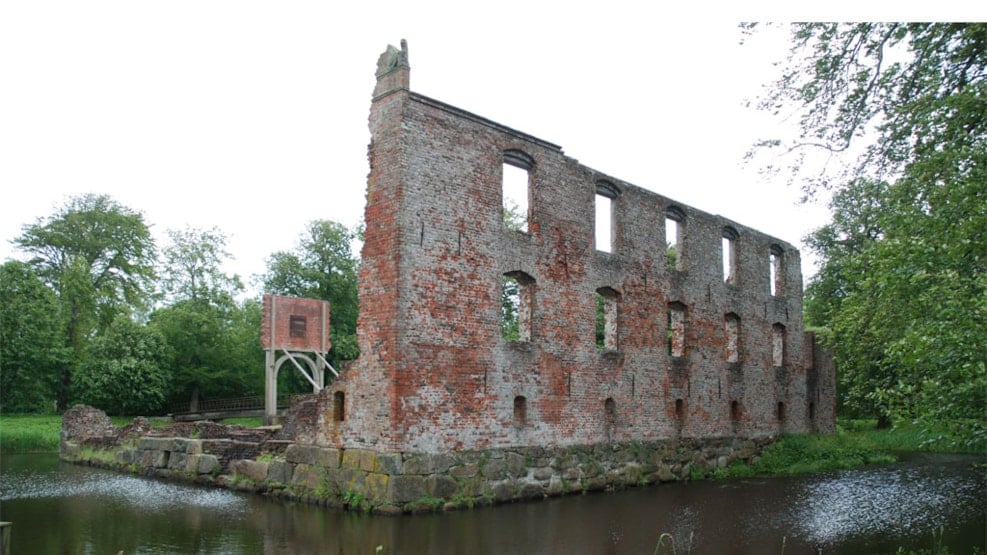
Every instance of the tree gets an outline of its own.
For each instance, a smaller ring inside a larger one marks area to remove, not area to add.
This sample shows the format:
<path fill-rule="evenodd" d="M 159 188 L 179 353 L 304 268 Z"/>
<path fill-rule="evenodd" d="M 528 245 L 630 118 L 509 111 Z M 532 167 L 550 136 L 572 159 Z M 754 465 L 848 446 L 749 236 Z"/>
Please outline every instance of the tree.
<path fill-rule="evenodd" d="M 98 407 L 110 414 L 122 415 L 155 414 L 163 403 L 168 386 L 168 375 L 162 364 L 163 355 L 166 346 L 161 336 L 152 328 L 135 323 L 124 315 L 114 321 L 103 334 L 92 341 L 89 356 L 73 377 L 74 394 L 81 402 Z"/>
<path fill-rule="evenodd" d="M 357 281 L 359 261 L 352 255 L 350 245 L 356 234 L 338 223 L 327 220 L 316 220 L 308 223 L 294 252 L 275 251 L 267 260 L 267 272 L 260 278 L 265 292 L 280 295 L 327 300 L 330 304 L 331 324 L 330 335 L 332 346 L 329 357 L 332 362 L 355 359 L 359 354 L 356 338 L 356 327 L 358 314 Z M 306 387 L 302 380 L 291 385 L 292 389 L 302 390 Z"/>
<path fill-rule="evenodd" d="M 801 135 L 787 146 L 795 176 L 805 178 L 803 189 L 808 198 L 823 189 L 832 189 L 833 222 L 810 235 L 807 243 L 822 256 L 822 267 L 807 288 L 806 316 L 810 322 L 830 329 L 847 407 L 872 413 L 883 421 L 909 417 L 930 427 L 945 420 L 959 425 L 957 437 L 970 443 L 987 439 L 984 408 L 987 396 L 987 118 L 987 24 L 826 23 L 793 25 L 793 46 L 785 72 L 759 104 L 776 112 L 795 107 Z M 859 157 L 837 171 L 805 176 L 798 170 L 813 149 L 829 153 L 847 152 L 860 145 Z M 781 140 L 768 140 L 762 146 L 781 146 Z"/>
<path fill-rule="evenodd" d="M 55 215 L 25 227 L 21 236 L 14 241 L 18 247 L 31 255 L 30 264 L 41 278 L 55 291 L 61 307 L 65 324 L 65 343 L 72 350 L 72 360 L 61 366 L 57 391 L 58 410 L 65 410 L 68 404 L 72 370 L 83 362 L 86 345 L 93 333 L 107 328 L 117 317 L 145 307 L 151 290 L 151 281 L 154 277 L 155 246 L 143 216 L 119 204 L 107 196 L 88 194 L 70 199 Z"/>
<path fill-rule="evenodd" d="M 183 230 L 168 230 L 170 245 L 163 250 L 163 256 L 161 286 L 168 300 L 174 302 L 186 300 L 219 303 L 231 302 L 235 294 L 243 290 L 243 286 L 238 276 L 231 276 L 221 272 L 221 264 L 231 256 L 225 249 L 227 238 L 218 228 L 203 230 L 187 228 Z"/>
<path fill-rule="evenodd" d="M 9 261 L 0 266 L 0 376 L 0 413 L 33 413 L 50 411 L 53 407 L 57 380 L 57 370 L 67 359 L 57 301 L 52 291 L 44 285 L 27 264 L 15 261 Z"/>
<path fill-rule="evenodd" d="M 170 244 L 164 248 L 161 275 L 168 276 L 161 282 L 165 295 L 171 304 L 157 310 L 151 315 L 150 324 L 161 334 L 169 348 L 169 355 L 165 362 L 170 378 L 169 398 L 173 401 L 188 399 L 194 411 L 201 396 L 216 398 L 245 395 L 252 380 L 263 383 L 263 356 L 258 356 L 255 363 L 256 373 L 250 374 L 250 365 L 232 364 L 231 352 L 240 347 L 235 344 L 243 333 L 233 324 L 241 320 L 234 297 L 242 288 L 239 278 L 222 273 L 220 266 L 229 255 L 225 249 L 226 236 L 217 229 L 203 230 L 188 228 L 182 231 L 169 231 Z"/>

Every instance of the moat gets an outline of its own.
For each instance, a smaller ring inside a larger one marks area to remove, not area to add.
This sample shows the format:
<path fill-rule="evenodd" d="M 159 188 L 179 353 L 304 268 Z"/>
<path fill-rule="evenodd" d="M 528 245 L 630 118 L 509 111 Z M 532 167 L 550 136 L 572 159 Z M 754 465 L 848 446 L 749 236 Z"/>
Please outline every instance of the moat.
<path fill-rule="evenodd" d="M 273 500 L 264 497 L 143 478 L 58 462 L 57 455 L 5 455 L 0 462 L 0 519 L 14 521 L 12 553 L 123 553 L 127 554 L 218 553 L 374 553 L 380 545 L 380 553 L 653 553 L 660 533 L 672 534 L 679 552 L 685 552 L 692 535 L 692 553 L 818 553 L 893 553 L 900 545 L 910 549 L 930 548 L 941 527 L 943 542 L 954 554 L 987 548 L 987 481 L 983 470 L 972 466 L 978 459 L 969 456 L 917 455 L 892 465 L 803 477 L 662 484 L 612 493 L 598 493 L 445 513 L 397 517 L 379 517 Z"/>

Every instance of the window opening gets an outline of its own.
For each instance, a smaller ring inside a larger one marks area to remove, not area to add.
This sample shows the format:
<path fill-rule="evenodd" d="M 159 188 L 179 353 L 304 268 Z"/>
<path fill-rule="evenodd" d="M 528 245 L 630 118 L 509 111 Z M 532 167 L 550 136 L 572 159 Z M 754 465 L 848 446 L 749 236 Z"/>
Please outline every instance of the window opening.
<path fill-rule="evenodd" d="M 596 315 L 595 319 L 596 333 L 596 346 L 601 349 L 614 350 L 618 348 L 618 332 L 617 323 L 619 294 L 613 289 L 608 286 L 597 289 L 595 296 L 596 304 Z"/>
<path fill-rule="evenodd" d="M 776 323 L 772 327 L 772 357 L 773 365 L 777 367 L 784 366 L 785 360 L 785 327 L 781 324 Z"/>
<path fill-rule="evenodd" d="M 785 411 L 785 404 L 782 402 L 778 402 L 777 407 L 777 419 L 780 421 L 784 421 L 786 416 Z"/>
<path fill-rule="evenodd" d="M 682 227 L 684 220 L 684 213 L 679 209 L 675 207 L 669 207 L 666 212 L 665 226 L 666 244 L 666 254 L 667 268 L 675 270 L 684 270 L 683 257 Z"/>
<path fill-rule="evenodd" d="M 686 323 L 685 312 L 685 306 L 679 303 L 670 303 L 668 308 L 667 317 L 668 355 L 675 357 L 682 357 L 685 353 L 685 327 Z"/>
<path fill-rule="evenodd" d="M 725 315 L 726 347 L 726 361 L 730 363 L 735 363 L 739 361 L 740 357 L 739 353 L 740 345 L 740 317 L 733 313 Z"/>
<path fill-rule="evenodd" d="M 502 186 L 503 220 L 506 228 L 527 233 L 529 228 L 530 210 L 530 172 L 534 166 L 533 158 L 520 151 L 510 150 L 504 153 L 504 161 L 502 167 Z"/>
<path fill-rule="evenodd" d="M 501 333 L 503 338 L 509 341 L 527 342 L 531 340 L 531 332 L 532 310 L 534 290 L 534 279 L 523 272 L 516 271 L 507 273 L 502 276 L 501 304 L 502 319 L 501 326 Z"/>
<path fill-rule="evenodd" d="M 736 242 L 738 237 L 737 231 L 730 227 L 726 227 L 723 231 L 723 235 L 721 243 L 722 251 L 723 278 L 726 283 L 731 284 L 737 283 L 738 273 L 738 263 L 737 246 Z"/>
<path fill-rule="evenodd" d="M 738 400 L 732 400 L 730 407 L 730 416 L 733 421 L 736 421 L 740 419 L 740 406 Z"/>
<path fill-rule="evenodd" d="M 289 336 L 295 338 L 302 338 L 306 337 L 306 316 L 292 315 L 289 318 Z"/>
<path fill-rule="evenodd" d="M 682 419 L 684 416 L 684 402 L 681 398 L 675 400 L 675 414 L 678 419 Z"/>
<path fill-rule="evenodd" d="M 772 245 L 769 256 L 769 268 L 770 292 L 772 296 L 778 296 L 784 294 L 783 250 L 778 245 Z"/>
<path fill-rule="evenodd" d="M 815 420 L 815 406 L 814 402 L 810 402 L 808 406 L 808 412 L 810 422 Z"/>
<path fill-rule="evenodd" d="M 514 427 L 522 427 L 527 424 L 526 403 L 526 398 L 523 396 L 517 396 L 514 398 L 513 417 Z"/>
<path fill-rule="evenodd" d="M 333 395 L 333 421 L 340 422 L 345 420 L 345 409 L 344 405 L 345 401 L 345 394 L 341 391 L 336 391 Z"/>
<path fill-rule="evenodd" d="M 605 415 L 605 421 L 608 427 L 612 427 L 616 425 L 617 418 L 615 402 L 612 398 L 607 398 L 604 403 Z"/>
<path fill-rule="evenodd" d="M 610 253 L 616 251 L 615 215 L 614 213 L 615 201 L 620 196 L 620 191 L 614 184 L 604 180 L 599 180 L 596 184 L 595 207 L 595 246 L 597 250 Z"/>

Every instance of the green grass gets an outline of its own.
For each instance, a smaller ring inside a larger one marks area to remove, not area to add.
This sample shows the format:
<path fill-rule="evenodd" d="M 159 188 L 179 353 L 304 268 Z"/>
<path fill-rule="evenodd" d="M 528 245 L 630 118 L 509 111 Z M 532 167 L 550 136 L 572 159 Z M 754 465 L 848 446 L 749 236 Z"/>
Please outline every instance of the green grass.
<path fill-rule="evenodd" d="M 240 418 L 232 418 L 224 420 L 223 423 L 229 425 L 240 425 L 249 428 L 255 428 L 263 425 L 263 417 L 244 417 Z"/>
<path fill-rule="evenodd" d="M 35 453 L 58 452 L 62 419 L 60 415 L 0 415 L 0 453 Z M 237 424 L 247 427 L 257 427 L 262 425 L 263 421 L 262 417 L 230 419 L 224 423 Z M 110 418 L 116 426 L 120 427 L 131 423 L 135 417 L 123 416 L 115 416 Z M 153 427 L 160 427 L 168 424 L 168 420 L 153 418 L 149 421 Z"/>
<path fill-rule="evenodd" d="M 839 421 L 836 434 L 826 436 L 814 435 L 797 435 L 783 436 L 764 450 L 756 464 L 748 465 L 739 462 L 727 468 L 716 471 L 715 477 L 772 476 L 822 472 L 860 467 L 869 464 L 897 461 L 897 453 L 923 451 L 951 452 L 949 447 L 929 441 L 930 435 L 934 435 L 936 431 L 927 431 L 915 426 L 901 426 L 890 429 L 877 430 L 875 426 L 876 421 L 860 421 Z"/>
<path fill-rule="evenodd" d="M 0 453 L 57 452 L 59 447 L 61 424 L 61 415 L 18 415 L 14 416 L 2 415 L 0 419 Z"/>

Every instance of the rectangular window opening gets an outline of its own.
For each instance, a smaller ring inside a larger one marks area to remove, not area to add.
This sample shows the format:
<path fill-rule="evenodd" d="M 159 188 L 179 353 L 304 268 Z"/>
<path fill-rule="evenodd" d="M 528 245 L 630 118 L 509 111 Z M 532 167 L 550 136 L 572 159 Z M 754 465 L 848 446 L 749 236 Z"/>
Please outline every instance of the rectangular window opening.
<path fill-rule="evenodd" d="M 529 228 L 529 171 L 510 164 L 503 163 L 503 181 L 502 185 L 503 203 L 503 218 L 505 227 L 518 231 L 527 232 Z"/>
<path fill-rule="evenodd" d="M 608 350 L 616 350 L 618 346 L 617 321 L 618 311 L 618 305 L 616 292 L 607 288 L 602 288 L 596 292 L 596 316 L 595 320 L 596 332 L 596 346 L 601 349 Z"/>
<path fill-rule="evenodd" d="M 729 237 L 722 237 L 722 258 L 723 278 L 726 283 L 732 284 L 736 282 L 737 271 L 735 243 L 735 240 Z"/>
<path fill-rule="evenodd" d="M 306 330 L 307 324 L 305 316 L 291 315 L 289 318 L 289 336 L 293 338 L 302 338 L 306 337 Z"/>
<path fill-rule="evenodd" d="M 613 214 L 613 202 L 611 198 L 601 194 L 596 194 L 595 211 L 595 244 L 597 250 L 610 253 L 614 252 Z"/>
<path fill-rule="evenodd" d="M 673 357 L 682 357 L 685 353 L 685 308 L 677 304 L 669 306 L 667 315 L 668 317 L 668 354 Z"/>
<path fill-rule="evenodd" d="M 503 275 L 502 280 L 501 305 L 502 316 L 501 331 L 503 339 L 510 341 L 525 342 L 531 341 L 531 318 L 533 299 L 533 280 L 527 279 L 519 279 L 514 275 Z"/>
<path fill-rule="evenodd" d="M 666 259 L 668 268 L 674 270 L 682 270 L 683 266 L 682 261 L 682 247 L 680 239 L 680 235 L 679 222 L 675 219 L 666 217 L 665 223 L 666 243 Z"/>

